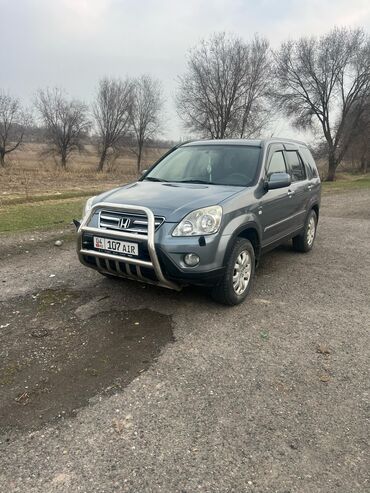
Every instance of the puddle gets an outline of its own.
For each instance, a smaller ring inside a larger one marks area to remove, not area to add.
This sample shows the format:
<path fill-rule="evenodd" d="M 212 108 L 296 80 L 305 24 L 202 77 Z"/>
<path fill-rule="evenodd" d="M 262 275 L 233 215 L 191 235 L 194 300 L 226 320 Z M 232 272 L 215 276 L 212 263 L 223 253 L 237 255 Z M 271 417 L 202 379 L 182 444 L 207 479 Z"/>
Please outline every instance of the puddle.
<path fill-rule="evenodd" d="M 170 317 L 148 310 L 118 311 L 101 311 L 83 321 L 74 314 L 87 294 L 63 290 L 42 292 L 37 295 L 20 300 L 13 306 L 0 306 L 1 314 L 13 314 L 4 320 L 11 324 L 4 331 L 0 331 L 1 341 L 0 366 L 0 431 L 39 429 L 47 423 L 74 416 L 79 408 L 87 405 L 92 397 L 119 392 L 138 375 L 149 367 L 165 345 L 173 339 Z M 107 310 L 107 304 L 100 308 Z"/>
<path fill-rule="evenodd" d="M 59 289 L 46 289 L 42 291 L 38 294 L 33 297 L 37 302 L 39 310 L 46 310 L 51 306 L 64 304 L 68 301 L 79 297 L 79 293 L 72 291 L 68 289 L 61 288 Z"/>

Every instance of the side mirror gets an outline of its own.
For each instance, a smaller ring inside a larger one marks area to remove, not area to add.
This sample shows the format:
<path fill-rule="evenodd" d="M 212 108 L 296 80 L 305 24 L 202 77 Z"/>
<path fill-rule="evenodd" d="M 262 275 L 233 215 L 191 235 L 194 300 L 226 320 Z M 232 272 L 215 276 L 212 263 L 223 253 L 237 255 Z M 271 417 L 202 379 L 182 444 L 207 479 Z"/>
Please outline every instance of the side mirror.
<path fill-rule="evenodd" d="M 277 172 L 279 173 L 272 173 L 269 177 L 267 181 L 265 183 L 265 189 L 270 190 L 282 188 L 290 186 L 291 182 L 291 178 L 289 174 L 287 173 L 281 172 Z"/>

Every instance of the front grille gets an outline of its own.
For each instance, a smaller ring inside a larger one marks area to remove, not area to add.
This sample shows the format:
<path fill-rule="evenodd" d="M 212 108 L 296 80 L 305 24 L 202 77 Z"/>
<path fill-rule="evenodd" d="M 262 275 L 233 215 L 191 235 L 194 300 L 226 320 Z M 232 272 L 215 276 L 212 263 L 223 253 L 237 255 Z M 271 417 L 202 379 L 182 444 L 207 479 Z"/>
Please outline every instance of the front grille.
<path fill-rule="evenodd" d="M 99 228 L 109 230 L 115 230 L 136 233 L 146 235 L 148 230 L 148 222 L 146 214 L 137 214 L 103 210 L 102 209 L 99 213 Z M 165 218 L 161 217 L 155 216 L 155 231 L 164 223 Z"/>

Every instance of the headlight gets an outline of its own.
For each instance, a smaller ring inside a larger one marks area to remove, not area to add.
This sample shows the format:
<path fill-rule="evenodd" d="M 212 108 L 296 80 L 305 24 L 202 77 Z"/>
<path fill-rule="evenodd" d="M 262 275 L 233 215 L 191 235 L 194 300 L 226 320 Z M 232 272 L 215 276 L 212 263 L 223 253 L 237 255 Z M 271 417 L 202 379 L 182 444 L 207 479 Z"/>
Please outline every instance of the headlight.
<path fill-rule="evenodd" d="M 208 235 L 216 233 L 219 229 L 222 217 L 222 210 L 221 206 L 217 205 L 196 210 L 190 213 L 177 225 L 172 234 L 172 236 L 187 236 Z"/>
<path fill-rule="evenodd" d="M 94 195 L 93 197 L 91 197 L 87 200 L 85 205 L 84 208 L 83 213 L 83 217 L 85 217 L 90 211 L 92 207 L 92 203 L 95 197 Z"/>

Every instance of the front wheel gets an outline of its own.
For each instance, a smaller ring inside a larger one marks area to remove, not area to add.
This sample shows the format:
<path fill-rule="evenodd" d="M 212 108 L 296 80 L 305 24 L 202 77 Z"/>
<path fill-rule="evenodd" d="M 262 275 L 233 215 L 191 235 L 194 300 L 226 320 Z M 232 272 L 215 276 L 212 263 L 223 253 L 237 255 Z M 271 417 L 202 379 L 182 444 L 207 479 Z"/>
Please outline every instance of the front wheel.
<path fill-rule="evenodd" d="M 303 232 L 299 235 L 293 238 L 293 248 L 297 251 L 306 253 L 312 249 L 316 235 L 317 225 L 317 216 L 316 212 L 312 209 L 309 213 L 306 219 L 305 226 Z"/>
<path fill-rule="evenodd" d="M 238 238 L 235 242 L 228 261 L 224 275 L 219 285 L 215 286 L 212 291 L 212 296 L 217 302 L 228 305 L 236 305 L 244 301 L 250 291 L 252 285 L 255 269 L 255 256 L 254 249 L 250 241 L 243 238 Z"/>

